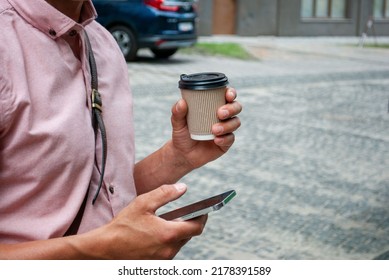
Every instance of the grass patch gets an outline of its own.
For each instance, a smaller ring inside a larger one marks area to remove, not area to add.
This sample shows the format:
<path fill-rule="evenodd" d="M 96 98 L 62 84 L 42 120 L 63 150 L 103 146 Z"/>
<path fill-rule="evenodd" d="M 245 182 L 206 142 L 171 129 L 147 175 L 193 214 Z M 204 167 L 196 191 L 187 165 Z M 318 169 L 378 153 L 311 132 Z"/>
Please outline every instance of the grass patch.
<path fill-rule="evenodd" d="M 382 44 L 384 43 L 379 44 L 381 43 L 373 44 L 375 43 L 369 43 L 367 44 L 363 44 L 363 47 L 374 48 L 384 48 L 388 49 L 389 48 L 389 44 L 388 43 Z"/>
<path fill-rule="evenodd" d="M 180 49 L 181 53 L 192 54 L 197 54 L 215 56 L 220 56 L 240 59 L 244 59 L 243 60 L 252 58 L 252 56 L 240 45 L 236 43 L 197 43 L 194 47 Z"/>

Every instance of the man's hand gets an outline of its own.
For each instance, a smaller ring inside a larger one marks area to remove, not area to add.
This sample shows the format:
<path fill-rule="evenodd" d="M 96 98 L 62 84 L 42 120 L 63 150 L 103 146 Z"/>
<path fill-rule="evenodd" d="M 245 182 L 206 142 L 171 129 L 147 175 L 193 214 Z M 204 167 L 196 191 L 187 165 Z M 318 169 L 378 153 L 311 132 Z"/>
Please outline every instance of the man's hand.
<path fill-rule="evenodd" d="M 235 89 L 229 87 L 226 91 L 226 99 L 227 103 L 219 108 L 217 113 L 218 117 L 221 121 L 213 126 L 212 131 L 216 138 L 212 141 L 196 141 L 191 139 L 187 124 L 186 117 L 188 110 L 187 103 L 182 99 L 177 102 L 173 107 L 171 120 L 173 129 L 172 138 L 160 149 L 136 164 L 134 171 L 134 177 L 138 194 L 146 193 L 163 184 L 171 184 L 176 182 L 194 169 L 198 168 L 218 158 L 228 151 L 233 144 L 235 139 L 234 132 L 239 128 L 241 123 L 237 115 L 242 111 L 242 107 L 239 102 L 235 101 L 237 95 Z"/>
<path fill-rule="evenodd" d="M 176 184 L 174 185 L 164 185 L 148 193 L 139 196 L 126 208 L 109 224 L 95 232 L 97 240 L 104 240 L 101 242 L 96 242 L 95 246 L 103 245 L 99 248 L 95 248 L 96 252 L 104 253 L 97 258 L 119 259 L 172 259 L 186 243 L 193 237 L 201 234 L 207 220 L 207 216 L 202 216 L 196 219 L 185 221 L 167 221 L 154 215 L 156 210 L 167 203 L 176 199 L 185 193 L 187 187 L 183 184 Z"/>
<path fill-rule="evenodd" d="M 226 93 L 226 98 L 227 104 L 219 108 L 217 113 L 218 117 L 221 121 L 212 127 L 212 133 L 216 136 L 214 141 L 196 141 L 191 139 L 186 120 L 188 109 L 186 102 L 182 99 L 177 102 L 173 107 L 171 120 L 173 129 L 172 136 L 172 143 L 175 149 L 177 149 L 189 165 L 194 169 L 216 159 L 228 151 L 234 142 L 235 138 L 233 132 L 240 127 L 240 120 L 237 116 L 242 110 L 241 104 L 235 100 L 237 95 L 235 89 L 231 88 L 227 88 Z"/>

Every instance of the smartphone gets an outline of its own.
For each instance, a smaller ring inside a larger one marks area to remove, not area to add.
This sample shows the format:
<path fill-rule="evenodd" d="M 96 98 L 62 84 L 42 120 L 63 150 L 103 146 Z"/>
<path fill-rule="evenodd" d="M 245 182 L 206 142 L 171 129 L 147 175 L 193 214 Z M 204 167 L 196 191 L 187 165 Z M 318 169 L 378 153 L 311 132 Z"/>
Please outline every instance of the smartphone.
<path fill-rule="evenodd" d="M 166 220 L 178 220 L 183 221 L 192 219 L 202 215 L 208 214 L 210 212 L 215 211 L 220 209 L 229 202 L 232 198 L 236 196 L 236 190 L 231 190 L 215 196 L 214 196 L 180 208 L 174 210 L 160 215 L 158 216 Z"/>

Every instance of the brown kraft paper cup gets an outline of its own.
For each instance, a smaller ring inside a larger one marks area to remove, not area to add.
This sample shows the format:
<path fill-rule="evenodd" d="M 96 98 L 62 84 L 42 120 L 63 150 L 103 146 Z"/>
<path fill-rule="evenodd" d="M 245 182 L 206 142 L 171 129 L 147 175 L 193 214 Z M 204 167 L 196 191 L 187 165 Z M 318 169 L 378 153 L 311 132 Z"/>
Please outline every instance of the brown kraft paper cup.
<path fill-rule="evenodd" d="M 179 85 L 183 99 L 187 102 L 188 106 L 187 122 L 191 138 L 195 140 L 205 141 L 206 140 L 212 140 L 216 137 L 212 133 L 211 129 L 214 124 L 220 121 L 217 116 L 217 110 L 226 103 L 225 97 L 225 93 L 228 82 L 228 78 L 223 73 L 211 72 L 205 72 L 203 73 L 199 73 L 187 75 L 185 74 L 181 75 Z"/>

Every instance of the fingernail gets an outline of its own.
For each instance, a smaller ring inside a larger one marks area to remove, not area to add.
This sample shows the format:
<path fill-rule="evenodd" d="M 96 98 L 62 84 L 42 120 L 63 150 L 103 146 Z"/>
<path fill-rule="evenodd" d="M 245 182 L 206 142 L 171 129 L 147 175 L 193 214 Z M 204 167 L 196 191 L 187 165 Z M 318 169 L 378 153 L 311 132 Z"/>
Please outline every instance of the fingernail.
<path fill-rule="evenodd" d="M 229 111 L 227 110 L 221 110 L 220 114 L 221 112 L 221 116 L 223 119 L 228 117 L 229 113 Z"/>
<path fill-rule="evenodd" d="M 217 125 L 219 126 L 216 126 L 214 130 L 215 134 L 219 135 L 219 134 L 223 133 L 223 129 L 224 130 L 222 126 L 221 125 Z"/>
<path fill-rule="evenodd" d="M 215 143 L 220 146 L 224 144 L 224 138 L 220 137 L 219 138 L 215 138 Z"/>
<path fill-rule="evenodd" d="M 186 190 L 187 186 L 186 184 L 182 183 L 178 183 L 174 184 L 174 185 L 177 190 L 178 191 L 180 192 Z"/>
<path fill-rule="evenodd" d="M 179 107 L 179 101 L 178 101 L 175 106 L 176 111 L 178 114 L 180 110 L 179 109 L 180 105 Z"/>
<path fill-rule="evenodd" d="M 230 98 L 233 99 L 235 98 L 235 93 L 231 90 L 229 90 L 228 93 L 227 93 Z"/>

